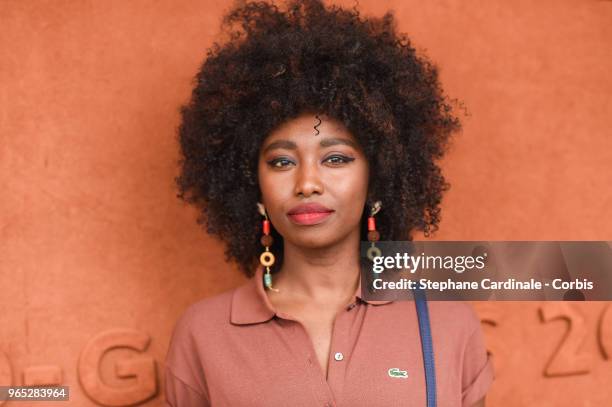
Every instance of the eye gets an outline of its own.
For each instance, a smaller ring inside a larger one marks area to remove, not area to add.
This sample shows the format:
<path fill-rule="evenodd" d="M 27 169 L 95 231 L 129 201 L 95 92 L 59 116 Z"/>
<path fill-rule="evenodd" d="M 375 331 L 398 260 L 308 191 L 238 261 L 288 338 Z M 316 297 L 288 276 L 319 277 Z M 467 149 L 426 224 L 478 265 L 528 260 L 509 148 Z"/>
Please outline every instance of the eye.
<path fill-rule="evenodd" d="M 284 168 L 294 163 L 292 161 L 287 158 L 283 157 L 280 157 L 275 159 L 268 161 L 267 162 L 268 165 L 275 168 Z"/>
<path fill-rule="evenodd" d="M 324 162 L 328 162 L 331 164 L 335 165 L 347 163 L 351 162 L 355 160 L 355 158 L 350 157 L 342 155 L 337 154 L 327 157 L 324 161 Z"/>

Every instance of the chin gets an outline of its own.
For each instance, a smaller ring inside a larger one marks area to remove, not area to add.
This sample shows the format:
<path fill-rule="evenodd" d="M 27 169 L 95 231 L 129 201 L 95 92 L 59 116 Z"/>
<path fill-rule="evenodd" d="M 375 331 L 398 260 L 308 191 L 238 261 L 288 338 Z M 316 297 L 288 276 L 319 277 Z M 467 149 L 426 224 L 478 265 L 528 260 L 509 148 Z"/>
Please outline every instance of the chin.
<path fill-rule="evenodd" d="M 312 249 L 316 249 L 328 247 L 333 243 L 328 240 L 319 238 L 307 239 L 301 238 L 303 239 L 297 239 L 294 244 L 299 247 L 303 248 Z"/>
<path fill-rule="evenodd" d="M 313 230 L 312 232 L 305 233 L 301 235 L 296 237 L 293 241 L 296 246 L 311 249 L 321 249 L 332 246 L 338 243 L 343 240 L 343 236 L 338 235 L 334 234 L 335 235 L 328 234 Z"/>

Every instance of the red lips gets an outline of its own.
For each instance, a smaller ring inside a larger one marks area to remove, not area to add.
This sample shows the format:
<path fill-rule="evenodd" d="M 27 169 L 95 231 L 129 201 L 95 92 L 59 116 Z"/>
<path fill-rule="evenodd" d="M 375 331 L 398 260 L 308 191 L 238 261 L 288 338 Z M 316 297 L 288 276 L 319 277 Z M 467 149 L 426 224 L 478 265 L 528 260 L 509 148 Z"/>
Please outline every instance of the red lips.
<path fill-rule="evenodd" d="M 301 204 L 291 209 L 288 213 L 288 215 L 298 214 L 305 213 L 317 213 L 332 212 L 332 210 L 322 205 L 315 203 L 310 203 L 306 204 Z"/>
<path fill-rule="evenodd" d="M 311 225 L 320 223 L 333 213 L 334 211 L 322 205 L 315 203 L 308 203 L 299 205 L 291 209 L 287 214 L 290 220 L 299 225 Z"/>

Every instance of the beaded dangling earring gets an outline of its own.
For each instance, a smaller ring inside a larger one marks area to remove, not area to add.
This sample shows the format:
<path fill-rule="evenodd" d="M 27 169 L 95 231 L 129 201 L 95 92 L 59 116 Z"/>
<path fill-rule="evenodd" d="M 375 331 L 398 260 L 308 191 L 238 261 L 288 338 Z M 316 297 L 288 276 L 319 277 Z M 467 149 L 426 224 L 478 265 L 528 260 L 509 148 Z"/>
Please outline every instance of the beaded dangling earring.
<path fill-rule="evenodd" d="M 370 214 L 368 218 L 368 241 L 371 242 L 371 247 L 369 247 L 366 253 L 367 256 L 372 262 L 374 257 L 378 257 L 381 256 L 381 250 L 375 246 L 375 242 L 380 241 L 380 233 L 376 229 L 375 219 L 374 217 L 380 210 L 382 205 L 381 201 L 376 201 L 372 206 Z"/>
<path fill-rule="evenodd" d="M 260 240 L 261 244 L 265 247 L 265 251 L 260 255 L 260 262 L 262 266 L 266 267 L 266 272 L 264 276 L 264 285 L 269 289 L 277 292 L 280 290 L 272 287 L 272 276 L 270 272 L 270 267 L 275 263 L 275 258 L 273 254 L 269 249 L 273 242 L 273 238 L 270 234 L 270 222 L 264 207 L 261 203 L 258 202 L 257 205 L 259 213 L 265 218 L 263 221 L 263 234 Z"/>

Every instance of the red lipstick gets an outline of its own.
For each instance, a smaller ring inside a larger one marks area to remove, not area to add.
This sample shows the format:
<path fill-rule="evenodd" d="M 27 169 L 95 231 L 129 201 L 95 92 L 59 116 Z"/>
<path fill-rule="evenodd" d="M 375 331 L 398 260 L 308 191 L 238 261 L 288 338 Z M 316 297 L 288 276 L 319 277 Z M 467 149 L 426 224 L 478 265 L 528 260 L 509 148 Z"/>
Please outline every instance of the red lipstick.
<path fill-rule="evenodd" d="M 301 225 L 314 225 L 322 222 L 335 211 L 322 205 L 315 203 L 308 203 L 299 205 L 291 209 L 287 214 L 290 220 L 295 223 Z"/>

